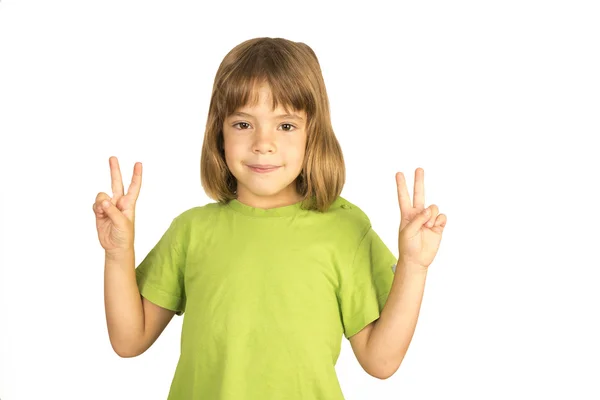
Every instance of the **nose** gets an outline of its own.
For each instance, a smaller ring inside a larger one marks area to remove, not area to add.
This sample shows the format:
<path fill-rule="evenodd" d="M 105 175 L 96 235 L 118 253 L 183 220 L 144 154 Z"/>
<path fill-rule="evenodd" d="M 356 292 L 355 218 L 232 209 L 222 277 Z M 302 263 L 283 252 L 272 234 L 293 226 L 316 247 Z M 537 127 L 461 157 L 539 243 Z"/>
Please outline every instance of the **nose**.
<path fill-rule="evenodd" d="M 255 132 L 253 144 L 253 152 L 262 154 L 271 153 L 275 152 L 276 148 L 274 137 L 275 136 L 266 129 L 262 128 L 258 128 Z"/>

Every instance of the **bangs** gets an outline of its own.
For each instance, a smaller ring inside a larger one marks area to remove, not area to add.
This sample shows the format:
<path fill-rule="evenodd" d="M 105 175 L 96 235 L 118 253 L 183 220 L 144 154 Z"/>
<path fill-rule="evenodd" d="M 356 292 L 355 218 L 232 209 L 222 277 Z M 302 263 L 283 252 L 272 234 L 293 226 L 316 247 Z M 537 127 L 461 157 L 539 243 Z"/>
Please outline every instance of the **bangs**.
<path fill-rule="evenodd" d="M 248 106 L 252 107 L 258 103 L 259 97 L 258 88 L 265 83 L 270 90 L 273 112 L 280 104 L 286 112 L 297 111 L 305 111 L 308 118 L 316 113 L 316 103 L 314 97 L 315 91 L 306 75 L 302 73 L 301 60 L 295 60 L 288 54 L 284 54 L 276 49 L 261 48 L 255 52 L 247 52 L 231 71 L 226 74 L 227 78 L 219 84 L 219 94 L 216 99 L 222 120 L 241 108 Z"/>

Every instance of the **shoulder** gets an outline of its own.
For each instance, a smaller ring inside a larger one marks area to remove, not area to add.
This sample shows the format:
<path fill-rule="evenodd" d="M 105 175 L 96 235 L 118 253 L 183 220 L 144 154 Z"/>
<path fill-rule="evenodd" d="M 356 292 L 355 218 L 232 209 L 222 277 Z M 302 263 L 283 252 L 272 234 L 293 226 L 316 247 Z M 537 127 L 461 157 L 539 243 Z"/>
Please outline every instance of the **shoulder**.
<path fill-rule="evenodd" d="M 184 230 L 203 225 L 214 221 L 215 216 L 221 212 L 224 206 L 223 204 L 216 202 L 211 202 L 201 206 L 195 206 L 184 210 L 174 217 L 173 221 L 179 228 Z"/>
<path fill-rule="evenodd" d="M 187 209 L 179 213 L 175 218 L 182 221 L 187 220 L 192 220 L 198 218 L 206 217 L 219 211 L 223 206 L 222 204 L 215 202 L 211 202 L 201 206 L 195 206 Z"/>
<path fill-rule="evenodd" d="M 334 217 L 335 221 L 342 233 L 351 236 L 357 236 L 362 237 L 371 227 L 371 221 L 367 215 L 358 205 L 351 202 L 347 199 L 341 196 L 339 196 L 332 204 L 327 212 Z"/>
<path fill-rule="evenodd" d="M 215 202 L 211 202 L 201 206 L 196 206 L 182 210 L 172 218 L 168 230 L 169 234 L 176 238 L 175 240 L 179 242 L 185 247 L 191 240 L 200 241 L 205 234 L 212 231 L 210 227 L 215 224 L 215 219 L 223 205 Z"/>
<path fill-rule="evenodd" d="M 360 225 L 370 224 L 370 220 L 366 214 L 358 205 L 351 202 L 347 199 L 339 195 L 338 197 L 332 204 L 328 212 L 337 213 L 341 217 L 353 223 L 356 223 Z"/>

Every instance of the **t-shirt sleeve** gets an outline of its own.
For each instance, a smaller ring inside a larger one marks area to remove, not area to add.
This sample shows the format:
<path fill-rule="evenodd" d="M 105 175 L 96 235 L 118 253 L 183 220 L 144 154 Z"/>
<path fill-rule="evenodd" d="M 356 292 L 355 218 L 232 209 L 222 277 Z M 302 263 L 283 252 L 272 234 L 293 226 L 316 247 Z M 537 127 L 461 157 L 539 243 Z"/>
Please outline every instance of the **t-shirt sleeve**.
<path fill-rule="evenodd" d="M 339 296 L 344 334 L 347 339 L 360 331 L 369 324 L 379 318 L 392 286 L 397 259 L 373 229 L 370 227 L 362 239 L 350 264 L 342 270 Z"/>
<path fill-rule="evenodd" d="M 156 244 L 150 251 L 136 269 L 136 278 L 140 294 L 154 304 L 176 312 L 176 315 L 182 315 L 185 310 L 186 298 L 184 287 L 185 253 L 181 246 L 183 234 L 178 217 L 173 219 L 169 227 Z"/>

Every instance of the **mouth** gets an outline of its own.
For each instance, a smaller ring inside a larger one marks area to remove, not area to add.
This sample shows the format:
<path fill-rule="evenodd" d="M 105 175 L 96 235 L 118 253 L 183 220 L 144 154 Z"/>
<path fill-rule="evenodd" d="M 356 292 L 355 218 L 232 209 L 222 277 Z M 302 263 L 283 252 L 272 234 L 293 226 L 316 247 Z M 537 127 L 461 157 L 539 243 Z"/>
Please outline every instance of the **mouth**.
<path fill-rule="evenodd" d="M 271 172 L 276 170 L 281 167 L 280 166 L 272 165 L 264 165 L 257 164 L 253 165 L 247 165 L 247 166 L 251 171 L 259 173 L 266 173 Z"/>

